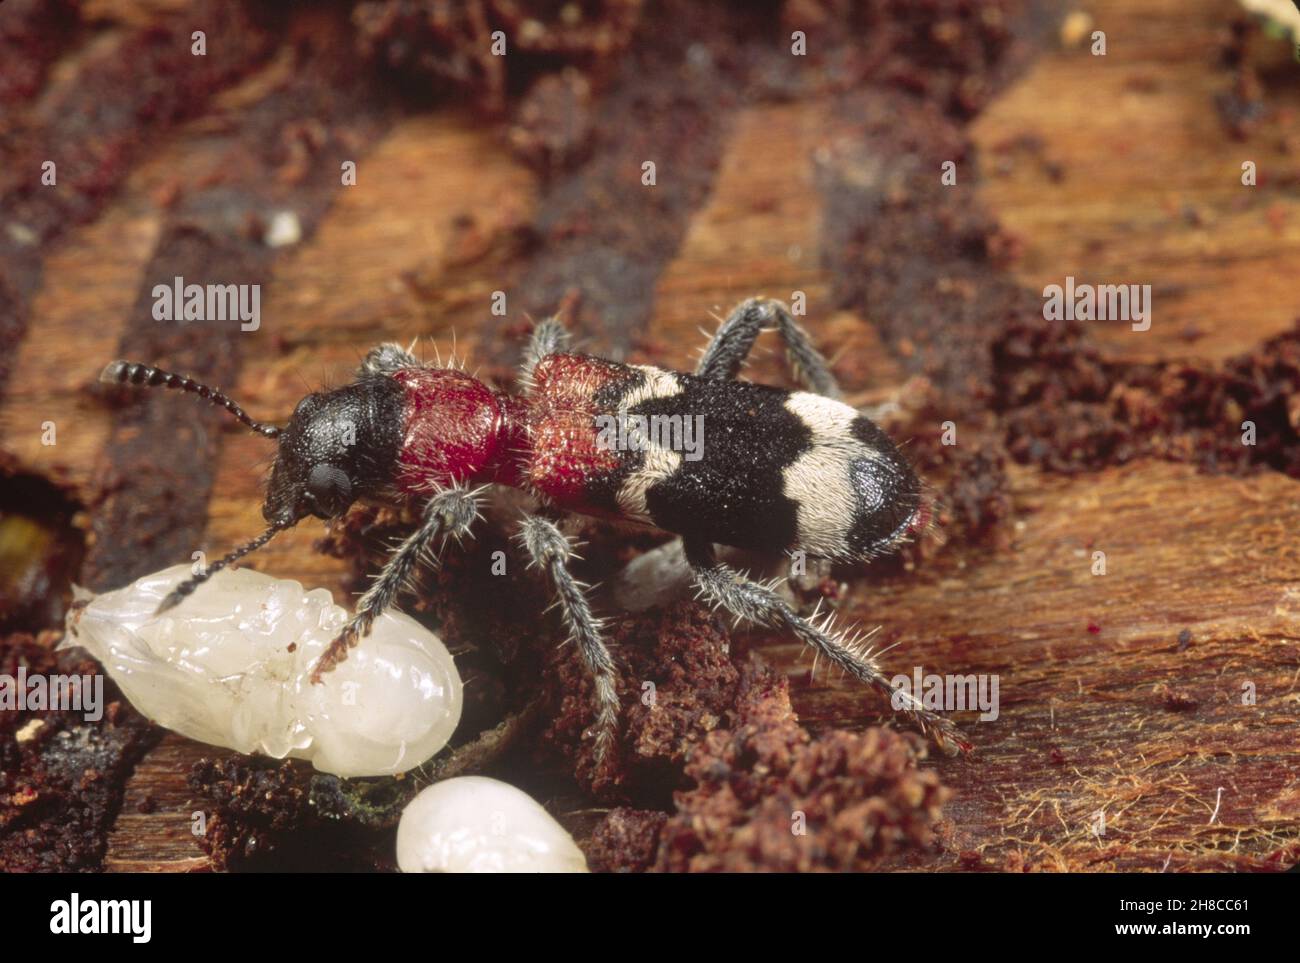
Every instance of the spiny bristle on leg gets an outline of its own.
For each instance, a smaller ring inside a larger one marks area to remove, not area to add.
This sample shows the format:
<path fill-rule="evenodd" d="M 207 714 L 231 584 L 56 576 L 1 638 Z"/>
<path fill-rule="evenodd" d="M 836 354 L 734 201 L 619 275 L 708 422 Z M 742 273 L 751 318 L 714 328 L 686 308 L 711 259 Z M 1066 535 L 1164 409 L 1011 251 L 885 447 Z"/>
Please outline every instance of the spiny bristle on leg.
<path fill-rule="evenodd" d="M 586 593 L 587 587 L 571 574 L 567 565 L 574 557 L 572 544 L 552 521 L 534 515 L 525 515 L 518 536 L 530 558 L 531 565 L 545 571 L 550 577 L 555 595 L 555 604 L 559 609 L 567 631 L 567 640 L 575 644 L 586 669 L 593 681 L 596 718 L 588 733 L 594 733 L 596 765 L 601 767 L 608 759 L 617 731 L 619 709 L 614 662 L 602 636 L 603 623 L 592 612 Z"/>
<path fill-rule="evenodd" d="M 895 690 L 876 661 L 875 653 L 862 645 L 873 633 L 858 636 L 834 629 L 835 613 L 819 616 L 816 622 L 801 617 L 769 586 L 753 582 L 718 561 L 712 545 L 695 542 L 686 544 L 687 557 L 695 571 L 698 585 L 706 598 L 722 606 L 739 618 L 765 626 L 789 631 L 835 665 L 878 691 L 919 730 L 931 738 L 946 752 L 971 748 L 956 726 L 944 717 L 927 709 L 910 693 Z"/>
<path fill-rule="evenodd" d="M 447 535 L 465 535 L 479 514 L 475 494 L 462 486 L 453 485 L 439 490 L 426 503 L 422 524 L 393 553 L 382 571 L 358 601 L 355 614 L 331 642 L 319 659 L 311 675 L 312 684 L 320 684 L 324 675 L 346 660 L 349 650 L 370 632 L 376 619 L 393 604 L 403 587 L 410 585 L 419 562 L 430 556 L 434 542 L 441 538 L 444 545 Z"/>

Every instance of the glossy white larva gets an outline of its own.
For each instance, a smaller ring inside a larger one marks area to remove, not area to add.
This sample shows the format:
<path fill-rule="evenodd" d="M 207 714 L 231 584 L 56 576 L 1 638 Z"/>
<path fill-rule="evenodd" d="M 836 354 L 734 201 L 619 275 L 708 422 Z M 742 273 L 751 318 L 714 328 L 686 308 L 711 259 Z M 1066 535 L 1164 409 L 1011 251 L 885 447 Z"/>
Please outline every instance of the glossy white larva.
<path fill-rule="evenodd" d="M 396 774 L 425 762 L 447 743 L 460 719 L 463 687 L 450 653 L 437 636 L 407 616 L 392 611 L 378 618 L 370 636 L 316 686 L 308 678 L 317 658 L 349 617 L 324 588 L 306 592 L 298 582 L 274 578 L 246 568 L 219 572 L 197 592 L 160 617 L 153 614 L 161 599 L 192 572 L 183 564 L 140 579 L 125 588 L 92 597 L 85 593 L 69 615 L 64 646 L 81 645 L 100 661 L 133 705 L 154 722 L 188 737 L 241 752 L 307 759 L 322 772 L 351 777 Z"/>
<path fill-rule="evenodd" d="M 565 829 L 526 793 L 504 782 L 485 777 L 467 776 L 442 781 L 426 788 L 409 803 L 401 816 L 397 836 L 397 857 L 399 868 L 405 873 L 459 872 L 515 872 L 562 873 L 587 872 L 585 857 Z"/>

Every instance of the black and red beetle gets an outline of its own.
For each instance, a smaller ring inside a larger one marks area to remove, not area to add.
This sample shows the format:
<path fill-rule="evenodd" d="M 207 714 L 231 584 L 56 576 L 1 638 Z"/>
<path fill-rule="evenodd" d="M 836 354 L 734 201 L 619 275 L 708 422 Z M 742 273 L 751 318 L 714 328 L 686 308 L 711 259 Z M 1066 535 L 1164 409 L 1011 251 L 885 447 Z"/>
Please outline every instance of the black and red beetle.
<path fill-rule="evenodd" d="M 421 525 L 397 548 L 315 670 L 315 680 L 347 656 L 412 575 L 421 557 L 432 558 L 446 537 L 466 534 L 479 512 L 473 484 L 504 484 L 530 492 L 543 508 L 522 518 L 520 539 L 531 560 L 550 575 L 565 624 L 596 684 L 596 752 L 603 757 L 615 734 L 618 715 L 614 665 L 584 591 L 568 570 L 573 548 L 553 518 L 569 511 L 637 522 L 680 535 L 701 596 L 739 618 L 792 633 L 828 660 L 879 691 L 945 748 L 969 748 L 953 725 L 904 691 L 895 692 L 870 652 L 824 622 L 806 620 L 768 586 L 755 582 L 717 560 L 714 544 L 859 563 L 894 549 L 906 536 L 924 529 L 930 518 L 921 482 L 889 437 L 869 419 L 837 399 L 839 390 L 823 358 L 781 302 L 753 298 L 737 306 L 715 334 L 693 375 L 568 353 L 564 328 L 555 318 L 536 325 L 522 369 L 522 396 L 496 391 L 459 369 L 427 365 L 393 343 L 370 350 L 354 384 L 305 396 L 284 428 L 256 422 L 223 393 L 151 366 L 117 360 L 102 372 L 104 381 L 186 390 L 223 407 L 250 428 L 280 443 L 262 511 L 269 529 L 178 587 L 159 609 L 177 604 L 210 576 L 306 517 L 337 518 L 356 500 L 389 504 L 418 499 L 424 506 Z M 635 445 L 610 445 L 605 431 L 611 417 L 645 426 L 654 418 L 702 419 L 703 443 L 693 460 L 647 436 Z M 801 392 L 736 380 L 741 364 L 764 329 L 777 330 Z"/>

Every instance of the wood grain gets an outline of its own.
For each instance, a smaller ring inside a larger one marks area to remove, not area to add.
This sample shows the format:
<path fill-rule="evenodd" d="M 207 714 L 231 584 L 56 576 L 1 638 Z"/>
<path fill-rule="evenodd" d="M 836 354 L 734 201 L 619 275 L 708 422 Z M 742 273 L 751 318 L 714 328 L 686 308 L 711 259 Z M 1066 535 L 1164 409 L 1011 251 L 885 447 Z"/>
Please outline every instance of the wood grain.
<path fill-rule="evenodd" d="M 971 759 L 928 759 L 957 794 L 947 808 L 941 857 L 900 867 L 1183 870 L 1273 868 L 1300 852 L 1300 483 L 1272 473 L 1230 480 L 1174 464 L 1146 461 L 1069 478 L 1011 466 L 1013 520 L 1003 549 L 953 546 L 913 572 L 864 574 L 841 605 L 845 617 L 880 630 L 890 671 L 997 675 L 1002 705 L 996 722 L 962 721 L 977 750 Z M 1224 135 L 1212 98 L 1231 81 L 1216 59 L 1230 0 L 1095 2 L 1088 6 L 1110 43 L 1107 57 L 1050 48 L 970 128 L 976 157 L 959 184 L 1020 240 L 1012 277 L 1034 291 L 1064 278 L 1154 284 L 1155 322 L 1145 335 L 1099 323 L 1093 333 L 1116 357 L 1213 362 L 1248 349 L 1289 326 L 1300 311 L 1293 277 L 1300 252 L 1300 196 L 1287 138 L 1300 132 L 1300 88 L 1274 92 L 1275 125 L 1245 144 Z M 494 289 L 523 304 L 516 282 L 529 269 L 514 244 L 552 188 L 506 152 L 493 129 L 460 110 L 437 108 L 402 117 L 366 150 L 355 187 L 340 189 L 311 235 L 271 264 L 260 331 L 247 336 L 238 378 L 226 388 L 258 418 L 283 419 L 308 389 L 345 380 L 375 341 L 423 339 L 422 350 L 494 358 L 504 349 L 479 343 L 480 330 L 525 323 L 521 310 L 485 325 Z M 837 145 L 826 91 L 747 104 L 730 115 L 715 180 L 654 285 L 653 316 L 631 339 L 635 358 L 690 368 L 713 320 L 743 296 L 807 294 L 807 326 L 832 358 L 852 360 L 846 391 L 858 403 L 888 399 L 905 387 L 903 369 L 879 338 L 869 311 L 840 310 L 832 301 L 819 166 Z M 173 177 L 201 177 L 222 159 L 204 135 L 284 82 L 287 62 L 275 59 L 196 120 L 167 135 L 94 223 L 73 229 L 47 256 L 31 316 L 0 411 L 4 445 L 32 469 L 67 479 L 90 505 L 113 413 L 89 401 L 87 389 L 120 340 L 168 214 L 158 197 Z M 211 750 L 169 735 L 138 765 L 109 843 L 109 870 L 190 871 L 209 867 L 190 833 L 189 766 Z M 260 438 L 223 428 L 201 550 L 218 554 L 261 529 L 261 485 L 273 451 Z M 828 678 L 788 639 L 750 637 L 793 680 L 797 709 L 810 726 L 860 726 L 880 720 L 879 705 L 845 680 Z M 251 564 L 343 595 L 344 564 L 312 549 L 321 527 L 308 523 L 275 539 Z M 746 376 L 782 381 L 778 352 L 764 340 Z M 1261 187 L 1240 185 L 1241 161 L 1259 163 Z M 59 422 L 59 445 L 40 446 L 40 421 Z M 136 15 L 102 0 L 103 16 L 135 23 Z M 1106 575 L 1091 574 L 1097 551 L 1106 553 Z"/>
<path fill-rule="evenodd" d="M 997 674 L 1001 715 L 991 723 L 960 715 L 977 749 L 969 760 L 939 758 L 933 763 L 958 796 L 947 808 L 954 866 L 966 852 L 1001 868 L 1023 864 L 1046 869 L 1133 869 L 1230 869 L 1266 865 L 1269 855 L 1300 843 L 1300 746 L 1296 724 L 1300 692 L 1300 552 L 1293 535 L 1300 518 L 1300 482 L 1272 475 L 1248 481 L 1210 478 L 1184 466 L 1146 462 L 1067 481 L 1026 469 L 1013 472 L 1016 530 L 1009 551 L 958 559 L 857 588 L 840 611 L 865 626 L 878 625 L 889 673 Z M 826 680 L 823 670 L 795 699 L 806 723 L 852 725 L 860 721 L 857 690 L 845 680 Z M 809 670 L 809 659 L 797 646 L 781 643 L 762 650 L 790 672 Z M 1105 552 L 1105 575 L 1093 575 L 1095 551 Z M 1098 839 L 1091 828 L 1104 811 L 1107 833 Z"/>
<path fill-rule="evenodd" d="M 1232 88 L 1232 74 L 1219 64 L 1227 23 L 1240 9 L 1230 0 L 1132 4 L 1105 1 L 1089 4 L 1095 29 L 1107 31 L 1107 55 L 1094 57 L 1087 48 L 1048 51 L 971 126 L 983 176 L 978 196 L 1024 244 L 1015 274 L 1027 287 L 1040 291 L 1072 274 L 1081 282 L 1152 284 L 1154 305 L 1151 331 L 1135 332 L 1125 322 L 1095 323 L 1089 330 L 1117 356 L 1134 362 L 1170 358 L 1222 359 L 1243 352 L 1292 326 L 1300 311 L 1294 277 L 1300 250 L 1300 161 L 1300 84 L 1278 81 L 1267 89 L 1269 114 L 1248 142 L 1229 137 L 1215 108 L 1215 97 Z M 1255 162 L 1260 185 L 1243 186 L 1242 163 Z"/>

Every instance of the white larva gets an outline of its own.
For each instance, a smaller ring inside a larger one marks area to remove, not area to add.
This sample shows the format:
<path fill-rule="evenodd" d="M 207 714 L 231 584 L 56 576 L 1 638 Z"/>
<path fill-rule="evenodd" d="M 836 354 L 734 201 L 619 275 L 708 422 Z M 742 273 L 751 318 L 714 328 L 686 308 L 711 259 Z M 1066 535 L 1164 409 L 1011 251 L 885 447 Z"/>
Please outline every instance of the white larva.
<path fill-rule="evenodd" d="M 508 872 L 575 873 L 587 872 L 585 857 L 565 829 L 526 793 L 504 782 L 485 777 L 467 776 L 438 782 L 419 793 L 404 809 L 397 832 L 397 859 L 400 870 L 407 873 L 460 872 Z"/>
<path fill-rule="evenodd" d="M 140 579 L 123 589 L 92 597 L 86 594 L 69 614 L 64 646 L 81 645 L 101 662 L 132 704 L 155 723 L 199 741 L 244 752 L 307 759 L 320 771 L 350 777 L 396 774 L 424 763 L 449 741 L 462 710 L 462 683 L 450 653 L 437 636 L 407 616 L 392 611 L 377 620 L 371 634 L 316 686 L 308 679 L 314 662 L 349 617 L 324 588 L 305 592 L 299 582 L 274 578 L 246 568 L 218 572 L 203 588 L 160 617 L 153 615 L 161 599 L 192 572 L 183 564 Z"/>

